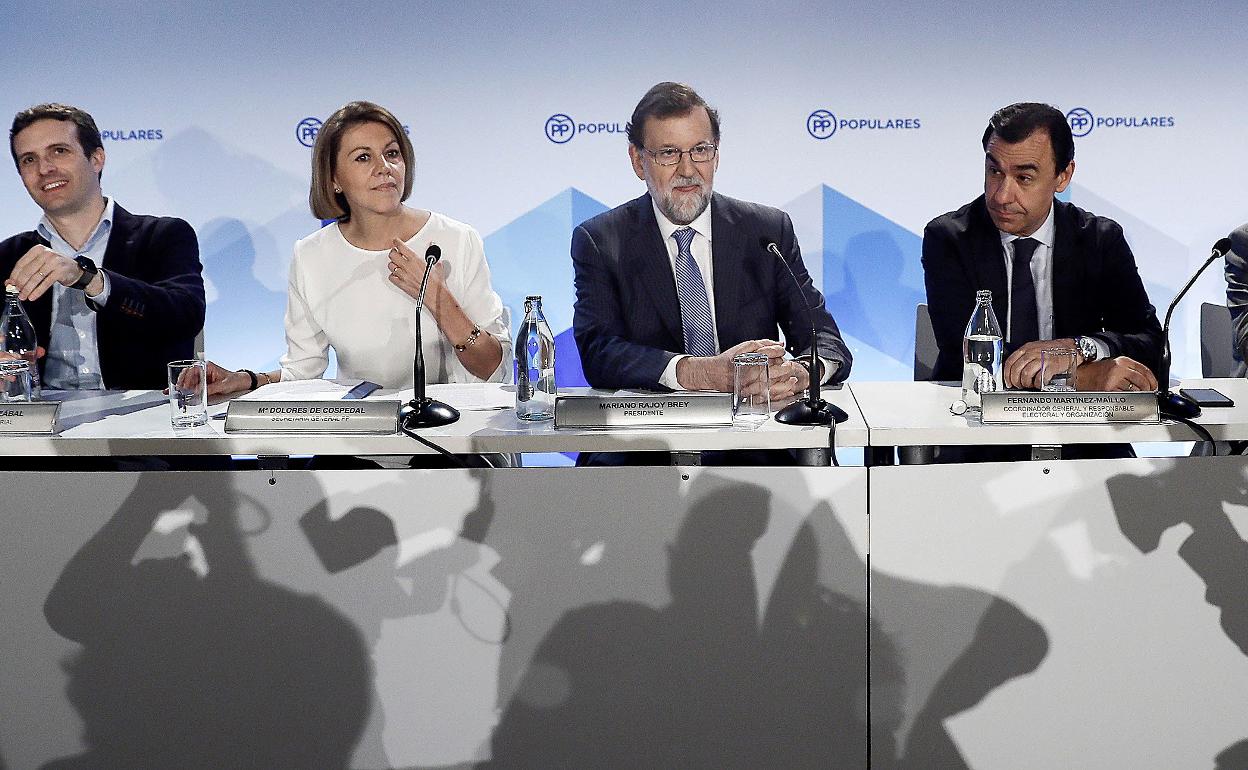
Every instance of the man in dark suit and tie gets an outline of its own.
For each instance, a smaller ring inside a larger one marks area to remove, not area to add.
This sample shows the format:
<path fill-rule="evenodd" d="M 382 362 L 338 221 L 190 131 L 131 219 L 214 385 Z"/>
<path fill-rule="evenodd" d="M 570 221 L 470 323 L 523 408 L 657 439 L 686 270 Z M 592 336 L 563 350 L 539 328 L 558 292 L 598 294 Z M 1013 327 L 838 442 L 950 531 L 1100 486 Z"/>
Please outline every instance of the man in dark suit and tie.
<path fill-rule="evenodd" d="M 840 382 L 848 376 L 852 358 L 804 265 L 789 216 L 780 210 L 712 193 L 712 184 L 719 157 L 719 116 L 689 86 L 665 81 L 653 87 L 639 102 L 628 125 L 629 153 L 634 173 L 647 184 L 648 193 L 575 227 L 571 246 L 577 295 L 574 319 L 575 335 L 587 380 L 594 387 L 732 391 L 734 354 L 759 351 L 770 357 L 771 397 L 774 401 L 798 394 L 808 386 L 811 373 L 796 357 L 811 350 L 810 306 L 819 340 L 821 382 Z M 797 278 L 798 287 L 783 265 L 760 244 L 774 241 Z M 784 345 L 777 341 L 777 330 L 783 332 Z"/>
<path fill-rule="evenodd" d="M 961 380 L 963 334 L 975 304 L 976 290 L 991 290 L 994 309 L 1003 329 L 1007 359 L 1002 370 L 1007 388 L 1040 388 L 1040 351 L 1054 346 L 1078 349 L 1077 390 L 1155 390 L 1163 343 L 1160 325 L 1140 279 L 1133 255 L 1119 224 L 1055 199 L 1068 185 L 1075 170 L 1073 136 L 1063 113 L 1049 105 L 1019 102 L 993 114 L 982 140 L 985 152 L 984 196 L 934 220 L 924 230 L 922 256 L 929 309 L 939 351 L 933 380 Z"/>
<path fill-rule="evenodd" d="M 181 219 L 134 215 L 101 194 L 101 180 L 105 159 L 100 133 L 92 117 L 80 108 L 45 103 L 16 114 L 10 133 L 10 149 L 25 188 L 44 213 L 35 230 L 18 234 L 0 243 L 0 273 L 6 285 L 15 286 L 35 327 L 38 344 L 47 351 L 39 366 L 44 386 L 60 389 L 154 389 L 166 387 L 166 363 L 195 356 L 194 341 L 204 324 L 205 297 L 196 236 L 190 225 Z"/>

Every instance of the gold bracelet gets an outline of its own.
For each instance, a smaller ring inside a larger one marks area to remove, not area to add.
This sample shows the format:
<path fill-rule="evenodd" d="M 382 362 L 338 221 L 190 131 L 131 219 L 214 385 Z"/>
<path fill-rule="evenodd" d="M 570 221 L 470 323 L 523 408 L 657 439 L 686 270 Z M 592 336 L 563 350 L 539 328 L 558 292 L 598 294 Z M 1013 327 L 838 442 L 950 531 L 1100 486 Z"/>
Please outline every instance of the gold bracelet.
<path fill-rule="evenodd" d="M 474 326 L 469 336 L 463 344 L 457 344 L 453 345 L 454 349 L 457 353 L 463 353 L 466 349 L 474 344 L 482 333 L 479 327 Z"/>

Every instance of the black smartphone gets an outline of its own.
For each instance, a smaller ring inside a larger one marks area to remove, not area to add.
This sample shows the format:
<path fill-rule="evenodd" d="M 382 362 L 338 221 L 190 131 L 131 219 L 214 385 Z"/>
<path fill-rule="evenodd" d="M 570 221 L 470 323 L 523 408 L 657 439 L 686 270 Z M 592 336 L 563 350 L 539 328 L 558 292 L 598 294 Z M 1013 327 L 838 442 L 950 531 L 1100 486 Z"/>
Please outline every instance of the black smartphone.
<path fill-rule="evenodd" d="M 1234 407 L 1234 401 L 1217 390 L 1210 388 L 1180 388 L 1179 392 L 1181 396 L 1201 407 Z"/>

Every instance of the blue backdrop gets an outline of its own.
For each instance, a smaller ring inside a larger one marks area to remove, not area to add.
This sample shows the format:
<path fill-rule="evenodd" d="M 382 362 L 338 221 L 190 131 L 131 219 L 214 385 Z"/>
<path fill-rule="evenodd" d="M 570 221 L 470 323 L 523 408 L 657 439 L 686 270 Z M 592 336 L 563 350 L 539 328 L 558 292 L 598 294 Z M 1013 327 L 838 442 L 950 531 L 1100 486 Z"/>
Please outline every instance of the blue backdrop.
<path fill-rule="evenodd" d="M 984 2 L 915 4 L 797 3 L 640 4 L 594 8 L 554 3 L 373 3 L 364 9 L 313 0 L 299 5 L 223 3 L 177 10 L 129 1 L 102 6 L 17 0 L 0 31 L 5 86 L 0 92 L 0 116 L 48 99 L 75 103 L 92 111 L 106 135 L 105 191 L 131 210 L 182 216 L 198 230 L 209 287 L 207 354 L 228 366 L 268 366 L 281 354 L 286 269 L 293 242 L 319 225 L 306 208 L 310 138 L 318 122 L 347 100 L 366 98 L 389 106 L 409 127 L 418 158 L 412 202 L 471 223 L 484 235 L 497 289 L 518 319 L 525 294 L 543 293 L 554 330 L 567 341 L 572 299 L 569 235 L 575 223 L 644 191 L 627 163 L 623 126 L 640 94 L 660 79 L 692 83 L 723 115 L 723 142 L 717 190 L 784 208 L 792 214 L 806 259 L 853 348 L 857 380 L 910 378 L 914 305 L 923 299 L 919 236 L 926 221 L 975 197 L 982 187 L 980 132 L 994 108 L 1019 100 L 1046 100 L 1070 112 L 1076 132 L 1077 168 L 1069 199 L 1123 223 L 1154 303 L 1162 309 L 1214 240 L 1248 218 L 1242 68 L 1211 52 L 1211 31 L 1243 28 L 1248 13 L 1240 2 L 1179 2 L 1151 7 L 1130 3 L 1053 2 L 1031 8 Z M 1176 322 L 1176 374 L 1198 372 L 1197 299 L 1223 301 L 1221 277 L 1211 273 Z M 13 172 L 0 185 L 0 233 L 29 229 L 39 216 Z M 561 380 L 578 370 L 564 345 Z"/>

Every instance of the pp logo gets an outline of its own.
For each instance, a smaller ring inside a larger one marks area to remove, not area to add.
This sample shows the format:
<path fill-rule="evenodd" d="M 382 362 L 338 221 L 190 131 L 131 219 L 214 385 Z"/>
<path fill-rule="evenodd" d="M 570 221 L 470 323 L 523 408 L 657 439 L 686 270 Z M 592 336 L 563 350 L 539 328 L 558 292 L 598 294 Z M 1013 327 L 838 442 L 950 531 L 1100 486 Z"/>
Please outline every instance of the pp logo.
<path fill-rule="evenodd" d="M 1070 126 L 1073 136 L 1078 137 L 1083 137 L 1092 132 L 1095 124 L 1094 118 L 1091 112 L 1085 108 L 1079 107 L 1071 110 L 1066 114 L 1066 118 Z"/>
<path fill-rule="evenodd" d="M 825 109 L 817 109 L 809 115 L 806 122 L 807 131 L 813 138 L 821 140 L 827 139 L 834 135 L 837 129 L 837 120 L 834 114 Z"/>
<path fill-rule="evenodd" d="M 576 132 L 576 124 L 567 114 L 554 114 L 545 122 L 545 134 L 550 141 L 557 144 L 566 143 L 572 139 Z"/>
<path fill-rule="evenodd" d="M 296 136 L 298 140 L 303 146 L 311 148 L 315 142 L 317 136 L 322 125 L 322 121 L 314 117 L 306 117 L 297 124 L 296 129 Z"/>

